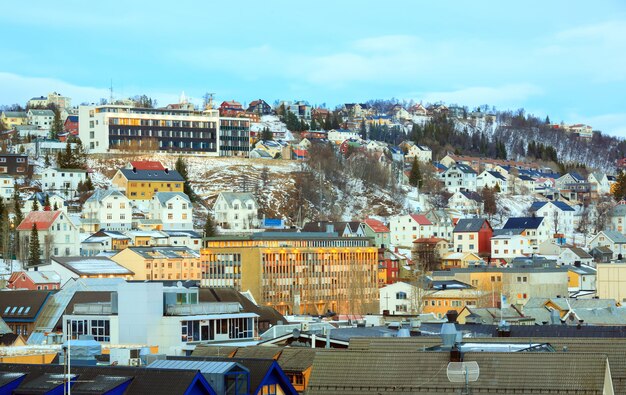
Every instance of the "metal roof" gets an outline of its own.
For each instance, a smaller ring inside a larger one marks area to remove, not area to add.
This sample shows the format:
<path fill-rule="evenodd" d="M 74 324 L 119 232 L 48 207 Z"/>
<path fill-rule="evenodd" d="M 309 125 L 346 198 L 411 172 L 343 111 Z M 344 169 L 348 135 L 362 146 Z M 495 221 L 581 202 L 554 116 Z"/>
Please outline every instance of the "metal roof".
<path fill-rule="evenodd" d="M 229 372 L 234 369 L 244 370 L 248 370 L 236 362 L 216 361 L 184 360 L 156 360 L 146 367 L 153 370 L 154 368 L 165 369 L 199 370 L 202 374 L 223 374 Z"/>

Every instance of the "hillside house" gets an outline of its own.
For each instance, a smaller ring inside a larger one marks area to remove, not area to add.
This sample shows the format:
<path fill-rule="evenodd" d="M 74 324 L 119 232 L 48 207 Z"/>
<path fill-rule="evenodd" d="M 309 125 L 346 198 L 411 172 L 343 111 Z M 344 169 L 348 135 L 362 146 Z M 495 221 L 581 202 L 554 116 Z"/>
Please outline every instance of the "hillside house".
<path fill-rule="evenodd" d="M 117 189 L 98 189 L 84 202 L 82 213 L 82 231 L 91 233 L 103 229 L 115 231 L 122 231 L 131 229 L 132 225 L 132 209 L 130 200 Z"/>
<path fill-rule="evenodd" d="M 12 289 L 37 290 L 53 290 L 60 289 L 61 278 L 55 271 L 45 271 L 22 271 L 14 272 L 9 278 L 7 282 L 7 288 Z"/>
<path fill-rule="evenodd" d="M 27 112 L 28 124 L 36 126 L 41 129 L 47 130 L 51 129 L 55 114 L 52 110 L 45 110 L 29 109 Z"/>
<path fill-rule="evenodd" d="M 414 157 L 420 162 L 427 163 L 432 162 L 432 150 L 428 147 L 420 145 L 415 144 L 408 147 L 405 157 L 407 161 L 413 161 Z"/>
<path fill-rule="evenodd" d="M 184 184 L 184 179 L 177 171 L 168 169 L 160 170 L 139 170 L 134 168 L 132 169 L 119 169 L 111 180 L 112 184 L 125 194 L 130 200 L 151 200 L 155 192 L 183 192 Z"/>
<path fill-rule="evenodd" d="M 247 230 L 257 228 L 259 224 L 258 217 L 258 204 L 252 193 L 221 192 L 218 196 L 213 206 L 213 210 L 217 224 L 223 228 L 237 230 Z"/>
<path fill-rule="evenodd" d="M 160 221 L 163 230 L 193 230 L 192 204 L 188 196 L 181 192 L 158 192 L 154 194 L 149 206 L 149 210 L 151 219 Z"/>
<path fill-rule="evenodd" d="M 574 231 L 574 216 L 575 210 L 563 201 L 548 201 L 546 202 L 534 202 L 531 206 L 529 210 L 530 213 L 538 217 L 545 217 L 552 233 L 561 233 L 567 235 L 571 235 Z"/>
<path fill-rule="evenodd" d="M 593 249 L 599 247 L 605 247 L 610 249 L 613 254 L 612 259 L 622 260 L 626 255 L 626 237 L 622 233 L 615 231 L 605 230 L 600 232 L 596 235 L 586 244 L 589 249 Z"/>
<path fill-rule="evenodd" d="M 363 227 L 364 235 L 373 239 L 374 241 L 374 245 L 380 248 L 388 248 L 390 244 L 390 229 L 381 222 L 375 219 L 368 219 L 363 220 Z"/>
<path fill-rule="evenodd" d="M 506 194 L 508 191 L 508 182 L 507 177 L 498 172 L 494 171 L 488 171 L 486 170 L 476 177 L 476 186 L 477 190 L 481 190 L 485 187 L 492 189 L 496 188 L 500 192 Z"/>
<path fill-rule="evenodd" d="M 440 176 L 444 184 L 444 186 L 448 192 L 453 193 L 461 191 L 476 191 L 477 173 L 469 166 L 462 164 L 453 164 L 446 170 Z"/>
<path fill-rule="evenodd" d="M 22 222 L 18 225 L 17 229 L 20 240 L 20 245 L 22 249 L 22 256 L 28 257 L 28 248 L 33 225 L 37 228 L 41 252 L 41 256 L 42 262 L 49 262 L 51 257 L 62 256 L 71 256 L 79 254 L 79 231 L 69 218 L 65 212 L 58 210 L 56 211 L 38 211 L 28 213 Z"/>
<path fill-rule="evenodd" d="M 47 168 L 41 172 L 41 182 L 43 190 L 56 193 L 67 199 L 75 196 L 79 183 L 84 183 L 89 175 L 85 169 L 71 169 Z"/>
<path fill-rule="evenodd" d="M 453 239 L 454 251 L 459 252 L 471 252 L 483 256 L 491 254 L 491 239 L 493 235 L 493 230 L 487 219 L 477 218 L 472 219 L 460 219 L 457 223 L 453 231 Z"/>
<path fill-rule="evenodd" d="M 594 264 L 592 256 L 581 248 L 575 247 L 565 247 L 561 252 L 561 253 L 557 259 L 557 263 L 560 265 L 573 265 L 571 266 L 580 265 L 591 266 Z"/>
<path fill-rule="evenodd" d="M 448 208 L 459 211 L 465 214 L 472 214 L 477 215 L 481 213 L 483 205 L 483 200 L 480 194 L 476 192 L 470 191 L 458 191 L 453 194 L 448 201 Z"/>
<path fill-rule="evenodd" d="M 398 246 L 411 247 L 416 239 L 429 237 L 433 236 L 432 222 L 423 214 L 419 213 L 413 214 L 395 216 L 390 218 L 389 224 L 391 240 L 391 244 Z"/>
<path fill-rule="evenodd" d="M 101 229 L 81 242 L 81 256 L 95 256 L 105 252 L 117 251 L 125 249 L 129 246 L 131 239 L 130 237 L 118 231 Z"/>
<path fill-rule="evenodd" d="M 518 234 L 525 236 L 529 240 L 530 246 L 536 246 L 551 238 L 551 230 L 549 222 L 543 217 L 512 217 L 507 220 L 502 229 L 503 231 L 512 231 L 519 230 Z"/>
<path fill-rule="evenodd" d="M 611 186 L 608 178 L 606 174 L 602 173 L 595 172 L 589 174 L 587 178 L 587 182 L 594 185 L 596 190 L 599 195 L 604 195 L 609 194 L 611 190 Z"/>

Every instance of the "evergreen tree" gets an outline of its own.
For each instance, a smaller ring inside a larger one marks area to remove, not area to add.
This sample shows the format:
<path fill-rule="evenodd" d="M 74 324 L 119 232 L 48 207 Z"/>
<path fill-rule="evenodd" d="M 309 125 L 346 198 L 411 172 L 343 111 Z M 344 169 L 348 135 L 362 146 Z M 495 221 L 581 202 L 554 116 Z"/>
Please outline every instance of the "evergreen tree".
<path fill-rule="evenodd" d="M 217 229 L 213 219 L 211 215 L 207 213 L 207 220 L 206 220 L 203 232 L 204 237 L 212 237 L 217 235 Z"/>
<path fill-rule="evenodd" d="M 38 232 L 37 227 L 35 223 L 33 223 L 30 236 L 29 246 L 28 267 L 35 267 L 41 265 L 42 261 L 41 260 L 41 249 L 38 236 Z"/>
<path fill-rule="evenodd" d="M 23 220 L 24 219 L 21 206 L 21 199 L 18 191 L 17 184 L 14 189 L 13 198 L 12 196 L 13 203 L 14 225 L 15 230 L 17 227 Z"/>
<path fill-rule="evenodd" d="M 49 195 L 46 193 L 45 195 L 44 202 L 43 206 L 45 211 L 49 211 L 51 207 L 50 202 Z"/>
<path fill-rule="evenodd" d="M 310 130 L 317 130 L 318 128 L 317 122 L 316 122 L 315 118 L 312 118 L 310 126 Z"/>
<path fill-rule="evenodd" d="M 59 209 L 56 201 L 53 206 L 53 211 L 57 211 Z"/>
<path fill-rule="evenodd" d="M 359 132 L 361 139 L 366 140 L 367 140 L 367 128 L 365 122 L 366 121 L 362 121 L 360 125 L 360 132 Z"/>
<path fill-rule="evenodd" d="M 9 211 L 5 206 L 0 215 L 0 251 L 4 259 L 9 259 L 11 254 L 11 225 L 9 217 Z"/>
<path fill-rule="evenodd" d="M 414 187 L 421 187 L 422 183 L 422 178 L 419 163 L 416 157 L 413 160 L 412 166 L 409 177 L 409 185 L 413 186 Z"/>
<path fill-rule="evenodd" d="M 550 120 L 549 116 L 546 116 L 545 123 L 547 125 L 549 125 L 551 123 Z"/>
<path fill-rule="evenodd" d="M 266 127 L 261 131 L 260 140 L 266 141 L 273 140 L 273 134 L 270 129 Z"/>
<path fill-rule="evenodd" d="M 44 163 L 45 167 L 50 167 L 51 165 L 51 163 L 50 158 L 48 153 L 47 152 L 44 159 Z"/>
<path fill-rule="evenodd" d="M 34 195 L 34 198 L 32 203 L 32 207 L 31 211 L 39 211 L 39 206 L 38 199 L 36 195 Z"/>
<path fill-rule="evenodd" d="M 184 187 L 183 192 L 189 197 L 191 201 L 195 201 L 195 195 L 189 183 L 188 178 L 188 172 L 186 162 L 180 156 L 175 163 L 175 169 L 181 176 L 184 180 Z"/>
<path fill-rule="evenodd" d="M 52 125 L 50 131 L 50 138 L 53 139 L 57 139 L 57 136 L 62 133 L 64 128 L 63 123 L 61 119 L 61 115 L 59 110 L 55 108 L 53 111 L 54 111 L 54 117 Z"/>
<path fill-rule="evenodd" d="M 83 145 L 80 139 L 76 139 L 75 143 L 75 147 L 72 153 L 70 161 L 71 163 L 71 168 L 82 169 L 86 168 L 86 153 L 84 149 Z"/>

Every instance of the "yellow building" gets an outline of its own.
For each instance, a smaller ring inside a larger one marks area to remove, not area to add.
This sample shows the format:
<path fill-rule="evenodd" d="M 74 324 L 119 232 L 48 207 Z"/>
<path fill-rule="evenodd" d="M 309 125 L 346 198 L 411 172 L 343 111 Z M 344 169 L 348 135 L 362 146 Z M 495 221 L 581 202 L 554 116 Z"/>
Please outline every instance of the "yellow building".
<path fill-rule="evenodd" d="M 134 280 L 200 280 L 202 271 L 200 263 L 200 256 L 197 252 L 185 247 L 129 247 L 110 258 L 135 273 Z"/>
<path fill-rule="evenodd" d="M 132 200 L 151 200 L 155 192 L 183 192 L 184 180 L 182 176 L 175 170 L 149 170 L 127 169 L 119 169 L 112 179 L 112 184 L 125 193 L 128 198 Z"/>
<path fill-rule="evenodd" d="M 434 313 L 438 318 L 443 318 L 449 310 L 455 310 L 459 313 L 465 306 L 474 307 L 479 305 L 485 296 L 485 292 L 470 288 L 468 289 L 452 289 L 440 290 L 432 292 L 426 291 L 422 298 L 423 304 L 423 308 L 422 313 L 427 314 Z"/>
<path fill-rule="evenodd" d="M 377 311 L 378 299 L 377 273 L 378 263 L 377 250 L 370 239 L 357 237 L 345 238 L 319 233 L 278 233 L 264 232 L 245 237 L 220 236 L 206 239 L 201 254 L 203 269 L 202 285 L 212 287 L 232 287 L 241 291 L 249 290 L 257 302 L 273 307 L 283 314 L 325 314 L 328 310 L 342 314 L 360 314 Z"/>
<path fill-rule="evenodd" d="M 432 280 L 456 280 L 470 285 L 483 293 L 477 307 L 498 307 L 500 303 L 500 294 L 506 295 L 508 303 L 523 305 L 532 297 L 540 297 L 551 298 L 559 296 L 568 295 L 568 269 L 564 267 L 537 267 L 511 267 L 507 268 L 497 267 L 459 268 L 433 272 Z"/>
<path fill-rule="evenodd" d="M 11 129 L 16 126 L 20 126 L 25 125 L 28 123 L 27 113 L 20 111 L 3 111 L 0 117 L 0 121 L 6 126 Z"/>
<path fill-rule="evenodd" d="M 477 255 L 469 252 L 465 253 L 461 252 L 452 252 L 444 255 L 442 259 L 442 269 L 455 268 L 466 268 L 469 266 L 474 266 L 484 261 Z"/>
<path fill-rule="evenodd" d="M 596 267 L 597 271 L 597 296 L 601 299 L 613 299 L 620 303 L 626 302 L 626 264 L 622 263 L 598 263 Z"/>

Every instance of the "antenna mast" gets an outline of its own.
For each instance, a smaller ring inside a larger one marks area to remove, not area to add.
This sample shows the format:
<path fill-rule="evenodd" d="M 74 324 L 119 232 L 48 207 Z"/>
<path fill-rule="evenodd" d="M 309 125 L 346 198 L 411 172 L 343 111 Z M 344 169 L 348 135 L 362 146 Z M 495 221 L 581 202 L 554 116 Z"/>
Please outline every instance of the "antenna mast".
<path fill-rule="evenodd" d="M 113 104 L 113 89 L 112 78 L 110 81 L 110 89 L 109 87 L 110 93 L 109 104 Z"/>

